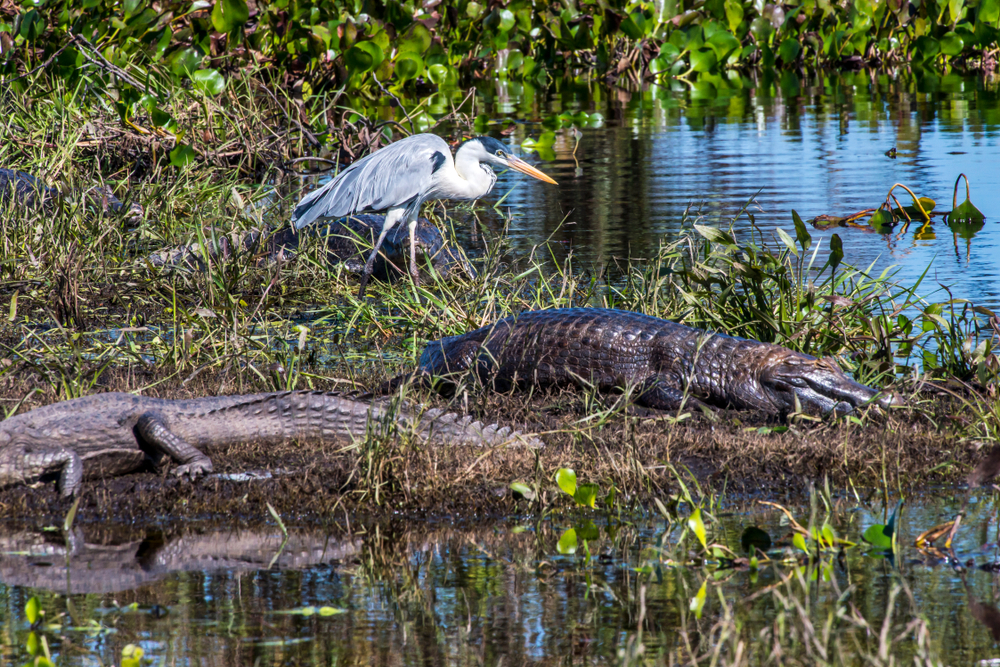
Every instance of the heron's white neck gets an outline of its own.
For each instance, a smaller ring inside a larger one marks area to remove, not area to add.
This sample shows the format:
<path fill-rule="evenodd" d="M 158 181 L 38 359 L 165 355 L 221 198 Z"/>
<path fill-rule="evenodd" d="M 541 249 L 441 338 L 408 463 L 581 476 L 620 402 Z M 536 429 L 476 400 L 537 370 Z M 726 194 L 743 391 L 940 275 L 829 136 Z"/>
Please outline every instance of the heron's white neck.
<path fill-rule="evenodd" d="M 455 169 L 460 177 L 454 185 L 457 190 L 461 190 L 464 198 L 469 199 L 477 199 L 488 193 L 496 182 L 496 176 L 490 167 L 479 161 L 478 157 L 474 155 L 472 151 L 467 151 L 460 148 L 455 155 Z"/>

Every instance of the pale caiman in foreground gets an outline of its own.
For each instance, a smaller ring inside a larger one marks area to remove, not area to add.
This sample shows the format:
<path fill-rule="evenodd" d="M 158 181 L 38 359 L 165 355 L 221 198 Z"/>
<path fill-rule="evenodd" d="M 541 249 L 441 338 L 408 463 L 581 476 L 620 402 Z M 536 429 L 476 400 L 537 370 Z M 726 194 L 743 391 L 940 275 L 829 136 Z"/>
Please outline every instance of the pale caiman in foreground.
<path fill-rule="evenodd" d="M 178 464 L 173 474 L 194 478 L 213 470 L 212 462 L 203 451 L 243 443 L 274 444 L 292 441 L 305 445 L 318 442 L 361 441 L 373 434 L 411 433 L 423 441 L 448 445 L 494 445 L 517 441 L 534 446 L 542 444 L 513 431 L 437 410 L 428 410 L 417 416 L 384 403 L 366 403 L 319 391 L 293 391 L 285 392 L 175 400 L 151 398 L 124 393 L 98 394 L 44 406 L 0 422 L 0 487 L 30 482 L 58 473 L 60 490 L 65 497 L 77 492 L 84 477 L 121 475 L 140 469 L 148 457 L 156 464 L 167 458 Z"/>
<path fill-rule="evenodd" d="M 772 344 L 705 331 L 634 312 L 591 308 L 575 308 L 525 312 L 460 336 L 448 337 L 426 344 L 417 373 L 426 381 L 435 377 L 449 379 L 471 370 L 485 383 L 504 389 L 517 385 L 589 384 L 601 388 L 633 389 L 636 404 L 658 409 L 675 410 L 686 400 L 688 405 L 703 403 L 713 406 L 755 410 L 772 415 L 788 414 L 800 406 L 805 411 L 824 414 L 836 409 L 841 414 L 875 400 L 885 406 L 895 400 L 849 378 L 831 359 L 821 359 Z M 400 376 L 386 386 L 393 387 L 409 376 Z"/>

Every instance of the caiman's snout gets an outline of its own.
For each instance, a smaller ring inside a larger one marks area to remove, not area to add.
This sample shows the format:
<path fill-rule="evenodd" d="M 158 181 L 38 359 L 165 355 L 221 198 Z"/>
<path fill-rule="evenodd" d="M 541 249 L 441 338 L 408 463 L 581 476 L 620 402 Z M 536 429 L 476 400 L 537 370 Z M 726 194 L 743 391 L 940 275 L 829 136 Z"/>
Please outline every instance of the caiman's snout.
<path fill-rule="evenodd" d="M 774 402 L 785 412 L 795 410 L 796 397 L 804 412 L 826 414 L 833 410 L 840 414 L 845 414 L 874 400 L 883 407 L 900 402 L 894 395 L 880 395 L 879 391 L 850 379 L 832 360 L 796 354 L 781 360 L 769 369 L 762 381 L 765 388 L 771 395 Z"/>

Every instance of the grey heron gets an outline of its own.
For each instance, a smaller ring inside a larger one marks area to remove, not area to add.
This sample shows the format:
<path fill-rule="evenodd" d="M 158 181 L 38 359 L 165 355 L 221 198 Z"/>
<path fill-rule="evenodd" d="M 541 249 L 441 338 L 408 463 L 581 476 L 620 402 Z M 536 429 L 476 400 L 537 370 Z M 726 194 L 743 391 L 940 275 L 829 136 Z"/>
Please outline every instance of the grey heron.
<path fill-rule="evenodd" d="M 482 136 L 469 139 L 461 144 L 453 157 L 448 143 L 436 134 L 424 133 L 410 136 L 393 143 L 351 164 L 328 183 L 304 197 L 294 209 L 292 221 L 296 229 L 300 229 L 320 218 L 337 218 L 357 213 L 386 211 L 385 220 L 373 250 L 366 263 L 359 290 L 359 298 L 363 296 L 376 257 L 388 231 L 402 220 L 408 224 L 410 237 L 410 272 L 415 284 L 419 284 L 414 237 L 420 207 L 423 201 L 441 199 L 475 200 L 483 196 L 491 190 L 498 178 L 490 166 L 508 167 L 551 184 L 558 184 L 542 172 L 511 154 L 509 148 L 494 138 Z"/>

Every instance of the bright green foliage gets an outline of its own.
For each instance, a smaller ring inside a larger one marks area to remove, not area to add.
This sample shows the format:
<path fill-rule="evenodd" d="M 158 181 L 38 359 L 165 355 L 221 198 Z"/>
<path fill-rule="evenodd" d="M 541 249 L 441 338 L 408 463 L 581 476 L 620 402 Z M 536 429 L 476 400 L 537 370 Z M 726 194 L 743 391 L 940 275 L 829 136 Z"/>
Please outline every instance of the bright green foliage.
<path fill-rule="evenodd" d="M 1000 0 L 965 2 L 884 3 L 867 0 L 782 4 L 713 0 L 693 9 L 673 0 L 658 3 L 586 0 L 563 4 L 508 0 L 491 8 L 477 0 L 462 0 L 429 8 L 414 0 L 365 3 L 355 0 L 284 0 L 256 4 L 253 17 L 247 0 L 215 0 L 204 3 L 134 0 L 58 0 L 45 3 L 24 3 L 11 24 L 0 21 L 0 31 L 12 35 L 16 46 L 0 55 L 0 74 L 14 74 L 38 63 L 23 61 L 32 45 L 38 62 L 68 45 L 51 66 L 63 77 L 76 81 L 86 60 L 79 45 L 69 43 L 70 35 L 85 35 L 99 52 L 117 67 L 127 63 L 148 75 L 152 63 L 166 61 L 173 76 L 182 77 L 230 61 L 234 69 L 250 63 L 277 69 L 275 79 L 310 79 L 314 88 L 326 85 L 371 88 L 377 80 L 395 86 L 419 80 L 439 86 L 454 86 L 472 71 L 488 70 L 500 78 L 541 79 L 570 67 L 586 67 L 623 76 L 627 71 L 640 78 L 719 76 L 722 71 L 738 66 L 786 67 L 837 65 L 857 59 L 928 64 L 977 62 L 979 54 L 996 48 L 1000 31 Z"/>

